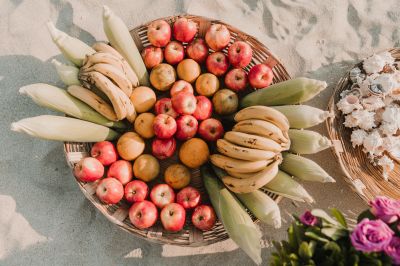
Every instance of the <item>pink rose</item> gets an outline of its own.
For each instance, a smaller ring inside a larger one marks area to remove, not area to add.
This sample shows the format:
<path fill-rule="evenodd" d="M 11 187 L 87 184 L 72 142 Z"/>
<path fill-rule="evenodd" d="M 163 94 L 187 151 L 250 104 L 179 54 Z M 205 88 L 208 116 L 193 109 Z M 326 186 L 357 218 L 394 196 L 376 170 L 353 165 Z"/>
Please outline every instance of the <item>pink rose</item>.
<path fill-rule="evenodd" d="M 313 216 L 310 211 L 306 211 L 299 217 L 301 222 L 306 225 L 311 226 L 317 225 L 318 221 L 317 217 Z"/>
<path fill-rule="evenodd" d="M 399 219 L 400 215 L 400 201 L 397 201 L 393 199 L 382 196 L 378 196 L 380 197 L 377 197 L 369 203 L 371 207 L 371 211 L 374 216 L 382 220 L 387 223 L 391 223 L 395 222 Z"/>
<path fill-rule="evenodd" d="M 385 249 L 385 253 L 392 259 L 392 263 L 395 265 L 400 265 L 400 237 L 398 237 L 394 236 L 389 244 Z"/>
<path fill-rule="evenodd" d="M 350 238 L 353 246 L 358 250 L 364 252 L 379 252 L 383 250 L 390 242 L 394 233 L 389 227 L 388 225 L 381 220 L 370 220 L 367 218 L 365 218 L 357 225 L 351 234 Z"/>

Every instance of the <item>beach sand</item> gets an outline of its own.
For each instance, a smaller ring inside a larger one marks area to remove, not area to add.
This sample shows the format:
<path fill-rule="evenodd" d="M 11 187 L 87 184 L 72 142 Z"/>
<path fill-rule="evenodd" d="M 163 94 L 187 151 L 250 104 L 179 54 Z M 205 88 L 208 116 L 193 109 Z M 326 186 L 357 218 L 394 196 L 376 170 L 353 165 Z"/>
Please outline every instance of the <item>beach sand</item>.
<path fill-rule="evenodd" d="M 260 1 L 253 0 L 211 1 L 144 1 L 84 1 L 40 0 L 36 1 L 2 0 L 0 12 L 0 89 L 2 93 L 0 100 L 0 136 L 0 174 L 0 265 L 191 265 L 252 265 L 252 261 L 229 240 L 206 247 L 196 248 L 183 248 L 166 245 L 158 245 L 133 237 L 113 225 L 88 202 L 78 188 L 66 163 L 60 143 L 32 139 L 24 135 L 12 133 L 9 129 L 11 122 L 27 117 L 51 112 L 37 106 L 32 101 L 17 94 L 20 87 L 31 83 L 44 82 L 62 86 L 50 62 L 54 58 L 63 60 L 57 48 L 51 41 L 44 24 L 51 19 L 58 28 L 89 43 L 106 38 L 102 30 L 101 5 L 106 4 L 124 19 L 127 25 L 132 28 L 144 22 L 160 17 L 184 13 L 189 13 L 223 20 L 256 37 L 268 47 L 284 64 L 292 77 L 305 76 L 328 81 L 329 88 L 310 103 L 315 106 L 326 109 L 327 102 L 338 79 L 357 61 L 370 54 L 399 44 L 400 1 L 384 1 L 339 0 L 333 1 L 282 0 Z M 313 205 L 299 204 L 286 199 L 280 203 L 284 226 L 279 231 L 262 225 L 264 235 L 262 256 L 266 264 L 272 250 L 271 241 L 285 238 L 291 212 L 298 214 L 314 207 L 326 209 L 336 207 L 352 218 L 367 206 L 344 182 L 343 175 L 329 149 L 311 157 L 326 169 L 338 181 L 333 184 L 303 184 L 317 202 Z M 320 125 L 317 130 L 326 135 L 325 125 Z"/>

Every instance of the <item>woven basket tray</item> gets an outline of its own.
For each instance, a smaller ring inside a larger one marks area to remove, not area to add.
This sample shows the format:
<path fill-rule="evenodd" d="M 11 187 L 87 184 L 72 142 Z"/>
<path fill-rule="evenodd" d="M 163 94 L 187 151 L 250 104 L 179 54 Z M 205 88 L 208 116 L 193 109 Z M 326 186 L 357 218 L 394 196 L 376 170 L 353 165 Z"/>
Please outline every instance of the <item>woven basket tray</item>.
<path fill-rule="evenodd" d="M 146 230 L 141 230 L 136 228 L 130 223 L 128 215 L 129 204 L 123 201 L 115 205 L 108 205 L 101 203 L 95 194 L 96 187 L 98 182 L 90 183 L 85 183 L 77 181 L 78 185 L 88 200 L 112 222 L 121 228 L 136 236 L 142 237 L 151 242 L 170 244 L 182 246 L 200 246 L 207 245 L 227 239 L 229 237 L 222 224 L 218 221 L 212 230 L 206 232 L 198 231 L 192 224 L 188 214 L 184 229 L 177 233 L 172 233 L 165 231 L 159 221 L 152 227 Z M 268 64 L 272 68 L 274 75 L 274 83 L 286 80 L 290 78 L 285 68 L 271 53 L 265 46 L 253 37 L 246 34 L 231 26 L 219 21 L 191 15 L 182 15 L 178 17 L 185 17 L 190 18 L 198 24 L 199 32 L 199 36 L 204 37 L 206 31 L 211 24 L 216 23 L 221 23 L 227 26 L 231 33 L 231 43 L 239 39 L 247 42 L 253 48 L 253 59 L 246 71 L 252 66 L 262 62 Z M 72 167 L 82 158 L 89 155 L 92 143 L 76 143 L 66 142 L 64 146 L 65 153 L 68 164 Z M 147 38 L 147 27 L 151 22 L 132 29 L 131 34 L 136 44 L 140 50 L 149 45 Z M 199 169 L 194 169 L 192 172 L 192 178 L 191 185 L 199 189 L 202 194 L 202 201 L 209 204 L 209 200 L 204 188 Z M 170 164 L 178 162 L 177 158 L 160 161 L 161 167 L 161 172 L 158 180 L 162 180 L 163 172 Z M 172 25 L 178 16 L 162 18 Z M 274 194 L 269 194 L 275 201 L 279 201 L 280 197 Z M 253 221 L 257 222 L 254 216 Z M 226 53 L 226 49 L 222 52 Z"/>
<path fill-rule="evenodd" d="M 381 167 L 372 165 L 360 146 L 353 149 L 350 139 L 352 130 L 343 126 L 344 118 L 341 112 L 337 109 L 336 104 L 340 99 L 341 92 L 350 88 L 352 83 L 351 83 L 348 72 L 339 82 L 329 102 L 328 108 L 336 115 L 328 119 L 326 123 L 328 132 L 334 143 L 333 150 L 345 175 L 345 179 L 351 186 L 354 191 L 363 199 L 368 202 L 370 200 L 379 195 L 383 195 L 397 199 L 400 199 L 400 166 L 395 163 L 395 169 L 389 174 L 389 182 L 383 179 Z M 400 48 L 389 49 L 396 61 L 400 61 Z M 361 66 L 359 64 L 355 66 Z"/>

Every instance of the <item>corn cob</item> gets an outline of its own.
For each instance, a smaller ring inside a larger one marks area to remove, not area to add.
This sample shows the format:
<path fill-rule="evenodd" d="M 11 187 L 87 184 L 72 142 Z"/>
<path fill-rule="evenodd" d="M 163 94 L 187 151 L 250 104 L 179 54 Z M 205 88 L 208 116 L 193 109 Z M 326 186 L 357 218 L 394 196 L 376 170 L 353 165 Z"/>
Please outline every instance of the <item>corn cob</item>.
<path fill-rule="evenodd" d="M 301 154 L 313 154 L 328 148 L 332 146 L 331 141 L 327 138 L 316 132 L 309 130 L 290 129 L 288 132 L 291 142 L 290 151 L 294 153 Z"/>
<path fill-rule="evenodd" d="M 89 122 L 73 118 L 45 115 L 36 117 L 26 118 L 11 124 L 11 130 L 14 131 L 27 134 L 34 137 L 50 140 L 77 142 L 95 142 L 107 140 L 115 140 L 120 134 L 109 128 Z"/>
<path fill-rule="evenodd" d="M 126 125 L 122 122 L 117 122 L 111 121 L 106 118 L 97 112 L 89 106 L 81 101 L 72 96 L 64 90 L 54 86 L 48 84 L 40 83 L 28 85 L 20 88 L 19 92 L 24 95 L 28 95 L 35 103 L 39 105 L 55 111 L 61 112 L 73 117 L 88 121 L 105 126 L 109 127 L 122 128 L 126 128 Z"/>
<path fill-rule="evenodd" d="M 304 188 L 303 186 L 296 181 L 289 175 L 282 171 L 279 171 L 277 175 L 269 182 L 263 187 L 265 189 L 271 192 L 293 200 L 311 203 L 315 201 Z"/>
<path fill-rule="evenodd" d="M 63 64 L 54 58 L 51 62 L 55 67 L 58 74 L 61 80 L 64 84 L 68 86 L 71 85 L 80 85 L 80 83 L 78 79 L 79 68 L 75 67 L 75 66 Z"/>
<path fill-rule="evenodd" d="M 243 206 L 230 191 L 226 188 L 222 184 L 212 171 L 209 166 L 203 165 L 201 168 L 201 173 L 204 183 L 212 204 L 218 217 L 231 239 L 258 265 L 262 263 L 261 254 L 261 247 L 260 243 L 261 239 L 261 233 L 254 223 L 249 215 Z"/>
<path fill-rule="evenodd" d="M 265 89 L 261 89 L 253 92 L 245 96 L 241 101 L 241 106 L 245 107 L 257 105 L 273 106 L 280 105 L 296 104 L 308 101 L 314 97 L 327 87 L 326 82 L 312 79 L 304 78 L 296 78 L 289 80 L 274 84 Z"/>
<path fill-rule="evenodd" d="M 283 153 L 283 161 L 280 167 L 281 170 L 293 176 L 295 176 L 303 180 L 307 181 L 322 182 L 322 183 L 329 182 L 336 182 L 332 177 L 321 168 L 318 164 L 311 160 L 300 156 L 288 153 Z"/>
<path fill-rule="evenodd" d="M 329 117 L 333 115 L 331 112 L 322 110 L 317 108 L 306 105 L 285 105 L 281 106 L 274 106 L 273 108 L 279 111 L 285 115 L 289 121 L 290 128 L 295 128 L 300 129 L 312 127 L 321 123 L 325 121 Z"/>
<path fill-rule="evenodd" d="M 87 55 L 95 53 L 95 50 L 80 40 L 76 38 L 70 36 L 64 32 L 57 29 L 52 22 L 48 22 L 47 25 L 49 31 L 54 42 L 58 47 L 66 59 L 67 59 L 73 63 L 77 66 L 82 66 L 83 61 Z"/>

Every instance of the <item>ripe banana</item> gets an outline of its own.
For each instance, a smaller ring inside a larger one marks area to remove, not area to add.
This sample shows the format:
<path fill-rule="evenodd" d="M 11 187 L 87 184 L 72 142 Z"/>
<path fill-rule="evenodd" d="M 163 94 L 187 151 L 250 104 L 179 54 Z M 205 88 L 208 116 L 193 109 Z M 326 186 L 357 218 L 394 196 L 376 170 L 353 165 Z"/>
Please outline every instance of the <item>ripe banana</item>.
<path fill-rule="evenodd" d="M 108 119 L 113 121 L 117 121 L 117 117 L 111 105 L 110 105 L 97 95 L 93 92 L 81 86 L 73 85 L 72 85 L 67 88 L 68 93 L 72 94 L 71 95 L 87 104 L 102 115 Z"/>
<path fill-rule="evenodd" d="M 229 176 L 240 179 L 246 179 L 254 176 L 259 174 L 260 172 L 264 170 L 263 168 L 262 170 L 255 172 L 243 173 L 239 173 L 231 171 L 226 171 Z"/>
<path fill-rule="evenodd" d="M 247 161 L 245 161 L 231 158 L 227 156 L 218 154 L 214 154 L 210 156 L 211 163 L 218 167 L 222 169 L 236 172 L 241 173 L 246 173 L 250 172 L 259 171 L 266 167 L 272 160 Z"/>
<path fill-rule="evenodd" d="M 248 120 L 240 121 L 233 127 L 233 131 L 236 131 L 244 133 L 254 134 L 266 137 L 271 139 L 281 144 L 281 143 L 285 143 L 289 141 L 290 140 L 286 137 L 285 137 L 281 129 L 269 122 L 262 120 L 254 119 L 250 119 Z"/>
<path fill-rule="evenodd" d="M 113 65 L 115 67 L 123 71 L 123 65 L 121 60 L 116 56 L 112 54 L 104 52 L 97 52 L 93 54 L 86 56 L 85 61 L 84 59 L 83 66 L 86 68 L 93 66 L 93 65 L 101 63 Z"/>
<path fill-rule="evenodd" d="M 271 139 L 260 136 L 233 131 L 230 131 L 225 133 L 224 138 L 225 139 L 232 143 L 242 146 L 255 149 L 259 149 L 267 151 L 280 152 L 285 149 L 280 144 L 275 141 Z"/>
<path fill-rule="evenodd" d="M 222 178 L 223 183 L 234 193 L 249 193 L 257 190 L 265 185 L 275 177 L 279 171 L 278 167 L 282 160 L 278 159 L 269 165 L 264 169 L 260 171 L 256 174 L 250 177 L 241 179 L 229 176 L 226 176 Z"/>
<path fill-rule="evenodd" d="M 133 89 L 132 85 L 125 75 L 121 70 L 114 66 L 109 64 L 101 63 L 99 63 L 92 66 L 88 67 L 85 67 L 87 66 L 82 67 L 80 71 L 83 73 L 87 72 L 96 71 L 102 74 L 107 77 L 112 81 L 113 81 L 129 98 L 131 94 Z"/>
<path fill-rule="evenodd" d="M 284 132 L 288 131 L 290 126 L 289 127 L 289 122 L 285 115 L 284 115 L 280 112 L 270 107 L 257 105 L 258 106 L 251 106 L 243 109 L 236 113 L 234 117 L 235 121 L 239 122 L 240 121 L 251 119 L 258 119 L 267 121 L 272 123 L 278 127 Z"/>
<path fill-rule="evenodd" d="M 224 139 L 218 139 L 217 142 L 217 149 L 220 153 L 230 157 L 232 158 L 244 160 L 248 161 L 267 160 L 268 160 L 272 158 L 277 154 L 275 152 L 255 149 L 247 148 L 243 147 L 233 144 L 228 141 Z"/>

